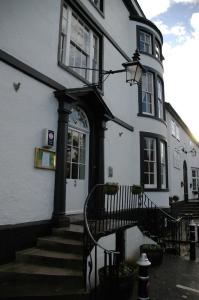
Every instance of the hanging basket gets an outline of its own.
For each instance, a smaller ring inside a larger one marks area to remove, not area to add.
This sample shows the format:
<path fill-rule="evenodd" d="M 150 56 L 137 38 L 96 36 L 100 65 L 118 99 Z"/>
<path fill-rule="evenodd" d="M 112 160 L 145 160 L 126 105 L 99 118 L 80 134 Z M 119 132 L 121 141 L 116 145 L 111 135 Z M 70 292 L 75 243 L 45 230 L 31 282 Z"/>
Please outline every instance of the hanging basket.
<path fill-rule="evenodd" d="M 119 186 L 118 183 L 106 183 L 104 186 L 104 193 L 108 195 L 113 195 L 117 194 L 118 190 L 119 190 Z"/>
<path fill-rule="evenodd" d="M 135 185 L 131 186 L 131 193 L 137 195 L 141 194 L 143 191 L 143 187 L 139 185 Z"/>

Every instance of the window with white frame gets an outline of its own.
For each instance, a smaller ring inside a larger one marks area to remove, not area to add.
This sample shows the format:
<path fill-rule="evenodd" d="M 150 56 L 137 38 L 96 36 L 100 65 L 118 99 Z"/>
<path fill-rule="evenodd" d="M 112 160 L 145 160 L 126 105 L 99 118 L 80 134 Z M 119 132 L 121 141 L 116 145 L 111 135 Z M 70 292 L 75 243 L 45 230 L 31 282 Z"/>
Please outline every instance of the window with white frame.
<path fill-rule="evenodd" d="M 154 115 L 154 84 L 153 73 L 149 72 L 148 72 L 142 74 L 142 113 L 153 115 Z"/>
<path fill-rule="evenodd" d="M 143 52 L 145 52 L 151 54 L 152 54 L 152 38 L 151 34 L 148 33 L 144 31 L 140 31 L 139 34 L 139 50 Z"/>
<path fill-rule="evenodd" d="M 157 186 L 157 162 L 156 143 L 156 139 L 154 138 L 144 137 L 144 184 L 145 188 L 156 188 Z"/>
<path fill-rule="evenodd" d="M 158 95 L 157 99 L 158 113 L 158 118 L 159 118 L 163 119 L 164 115 L 163 117 L 163 86 L 162 82 L 158 77 L 157 82 L 157 97 Z"/>
<path fill-rule="evenodd" d="M 97 35 L 93 31 L 68 5 L 63 7 L 62 20 L 61 30 L 60 51 L 60 60 L 63 65 L 68 66 L 75 72 L 85 79 L 91 82 L 98 82 L 98 72 L 89 69 L 99 69 L 99 39 Z"/>
<path fill-rule="evenodd" d="M 199 185 L 199 168 L 192 168 L 192 189 L 193 191 L 197 191 L 198 193 Z"/>
<path fill-rule="evenodd" d="M 179 169 L 180 169 L 180 160 L 181 156 L 180 155 L 180 151 L 178 150 L 174 150 L 173 155 L 173 164 L 174 168 Z"/>
<path fill-rule="evenodd" d="M 162 189 L 166 188 L 166 149 L 165 142 L 161 141 L 160 142 L 160 158 L 161 174 L 161 187 Z"/>
<path fill-rule="evenodd" d="M 177 123 L 172 120 L 171 121 L 171 132 L 172 136 L 173 136 L 178 140 L 180 141 L 180 133 L 179 126 L 176 124 Z"/>
<path fill-rule="evenodd" d="M 168 165 L 167 154 L 167 144 L 165 140 L 159 135 L 152 134 L 145 132 L 141 132 L 140 136 L 141 166 L 141 181 L 145 189 L 161 190 L 165 190 L 168 186 L 167 171 L 168 173 L 167 163 Z"/>

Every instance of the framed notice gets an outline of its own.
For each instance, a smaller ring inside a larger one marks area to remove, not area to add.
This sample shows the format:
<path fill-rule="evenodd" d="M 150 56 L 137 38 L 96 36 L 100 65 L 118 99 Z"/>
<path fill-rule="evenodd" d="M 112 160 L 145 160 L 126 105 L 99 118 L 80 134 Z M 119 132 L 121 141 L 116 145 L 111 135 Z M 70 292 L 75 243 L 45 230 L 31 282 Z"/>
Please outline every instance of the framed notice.
<path fill-rule="evenodd" d="M 41 148 L 35 148 L 35 157 L 34 164 L 35 168 L 45 169 L 50 170 L 55 170 L 56 166 L 56 155 L 55 151 L 47 149 Z"/>

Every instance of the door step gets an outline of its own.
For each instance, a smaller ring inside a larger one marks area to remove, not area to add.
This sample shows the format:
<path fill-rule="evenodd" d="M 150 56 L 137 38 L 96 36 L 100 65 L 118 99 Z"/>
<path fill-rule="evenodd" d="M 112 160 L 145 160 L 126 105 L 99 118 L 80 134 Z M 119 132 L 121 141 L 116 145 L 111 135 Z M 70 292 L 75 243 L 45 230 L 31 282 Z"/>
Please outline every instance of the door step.
<path fill-rule="evenodd" d="M 52 230 L 53 234 L 50 236 L 38 238 L 36 247 L 17 252 L 16 257 L 16 262 L 0 266 L 0 299 L 20 300 L 35 299 L 48 299 L 87 300 L 89 295 L 84 289 L 83 266 L 83 226 L 71 224 L 68 228 L 56 228 Z"/>

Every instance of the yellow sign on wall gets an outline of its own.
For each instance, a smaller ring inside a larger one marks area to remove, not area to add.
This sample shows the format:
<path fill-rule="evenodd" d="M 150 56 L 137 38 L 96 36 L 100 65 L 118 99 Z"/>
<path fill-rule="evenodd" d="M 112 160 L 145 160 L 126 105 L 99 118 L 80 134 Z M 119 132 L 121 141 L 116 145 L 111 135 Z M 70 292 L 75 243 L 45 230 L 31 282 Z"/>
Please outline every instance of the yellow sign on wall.
<path fill-rule="evenodd" d="M 51 170 L 55 170 L 56 166 L 56 155 L 55 151 L 47 149 L 41 148 L 35 148 L 35 154 L 34 167 L 37 168 Z"/>

